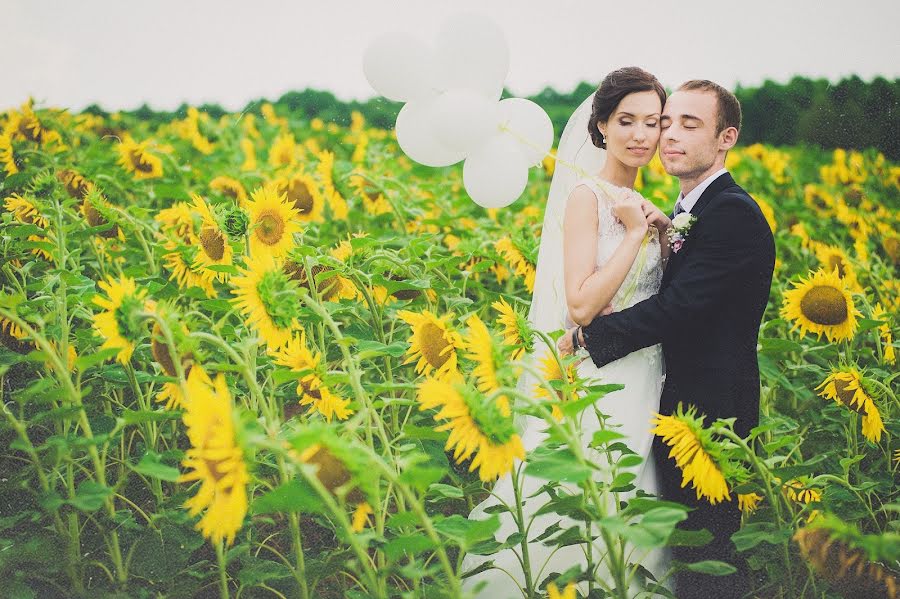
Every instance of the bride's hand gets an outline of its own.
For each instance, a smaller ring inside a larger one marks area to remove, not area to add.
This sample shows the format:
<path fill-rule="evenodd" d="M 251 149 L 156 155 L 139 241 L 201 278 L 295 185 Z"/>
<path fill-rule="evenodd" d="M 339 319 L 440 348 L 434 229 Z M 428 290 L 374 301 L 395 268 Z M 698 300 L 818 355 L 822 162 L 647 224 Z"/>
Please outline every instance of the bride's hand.
<path fill-rule="evenodd" d="M 612 207 L 612 211 L 616 218 L 623 223 L 627 231 L 632 231 L 643 234 L 648 230 L 649 225 L 640 201 L 630 198 L 619 202 Z"/>

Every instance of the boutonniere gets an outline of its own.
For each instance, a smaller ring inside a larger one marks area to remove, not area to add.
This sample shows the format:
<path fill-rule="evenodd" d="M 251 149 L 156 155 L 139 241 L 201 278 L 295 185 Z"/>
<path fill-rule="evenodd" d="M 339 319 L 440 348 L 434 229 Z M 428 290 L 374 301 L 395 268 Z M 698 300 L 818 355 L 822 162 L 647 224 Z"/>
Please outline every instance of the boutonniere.
<path fill-rule="evenodd" d="M 675 217 L 672 221 L 672 227 L 668 229 L 667 234 L 669 245 L 673 252 L 676 253 L 681 249 L 693 224 L 697 221 L 697 217 L 688 212 L 682 212 Z"/>

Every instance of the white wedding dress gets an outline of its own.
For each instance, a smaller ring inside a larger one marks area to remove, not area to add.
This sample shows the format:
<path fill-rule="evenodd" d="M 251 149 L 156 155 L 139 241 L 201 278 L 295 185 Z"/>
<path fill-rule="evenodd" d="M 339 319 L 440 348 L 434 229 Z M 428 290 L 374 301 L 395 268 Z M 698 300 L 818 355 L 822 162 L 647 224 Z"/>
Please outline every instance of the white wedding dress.
<path fill-rule="evenodd" d="M 653 495 L 657 494 L 656 470 L 651 452 L 652 437 L 650 419 L 657 412 L 665 374 L 664 361 L 660 344 L 636 351 L 599 369 L 589 357 L 578 365 L 579 376 L 603 383 L 623 383 L 624 389 L 609 393 L 599 400 L 595 407 L 608 417 L 604 426 L 626 436 L 622 441 L 644 460 L 636 469 L 635 487 Z M 534 539 L 557 521 L 563 530 L 578 524 L 583 531 L 585 525 L 552 512 L 535 517 L 528 533 L 531 570 L 535 588 L 552 572 L 562 573 L 579 562 L 586 569 L 585 545 L 547 546 Z M 478 597 L 501 599 L 523 596 L 524 580 L 523 568 L 514 551 L 521 553 L 520 545 L 487 556 L 467 555 L 464 564 L 464 572 L 492 559 L 496 568 L 487 570 L 465 580 L 464 588 L 471 593 L 482 580 L 487 583 L 478 593 Z M 645 248 L 646 255 L 643 266 L 640 252 L 612 302 L 615 312 L 650 297 L 658 291 L 663 276 L 658 237 L 654 234 Z M 610 199 L 594 180 L 583 178 L 576 181 L 575 186 L 583 184 L 593 190 L 598 200 L 599 230 L 597 253 L 597 267 L 603 266 L 625 237 L 625 227 L 612 215 Z M 587 447 L 596 431 L 602 426 L 594 410 L 589 408 L 581 413 L 580 428 L 584 452 L 601 470 L 593 475 L 595 480 L 610 480 L 605 454 Z M 512 477 L 506 474 L 494 487 L 493 494 L 473 510 L 468 518 L 480 521 L 491 516 L 485 509 L 499 504 L 498 498 L 511 507 L 515 505 Z M 547 481 L 521 474 L 523 481 L 523 513 L 526 520 L 550 499 L 545 492 L 532 497 Z M 632 562 L 638 562 L 659 579 L 668 566 L 668 550 L 658 549 L 648 553 L 636 551 L 632 555 Z M 530 452 L 545 439 L 546 422 L 526 415 L 523 437 L 526 452 Z M 494 538 L 502 543 L 518 530 L 510 512 L 499 513 L 501 526 Z M 611 576 L 603 563 L 595 564 L 593 579 L 611 583 Z M 595 525 L 592 531 L 595 536 L 593 556 L 601 556 L 607 551 Z M 653 597 L 632 585 L 630 597 Z M 636 492 L 618 493 L 618 500 L 625 501 Z M 587 582 L 578 585 L 582 595 L 587 594 Z M 566 327 L 575 326 L 567 316 Z"/>

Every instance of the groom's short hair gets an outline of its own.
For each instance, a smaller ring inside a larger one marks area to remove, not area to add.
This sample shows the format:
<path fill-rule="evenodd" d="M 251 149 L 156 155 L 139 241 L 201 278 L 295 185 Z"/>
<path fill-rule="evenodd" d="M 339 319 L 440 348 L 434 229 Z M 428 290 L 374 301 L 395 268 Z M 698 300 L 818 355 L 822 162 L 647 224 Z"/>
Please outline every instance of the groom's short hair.
<path fill-rule="evenodd" d="M 742 116 L 740 103 L 734 94 L 717 83 L 707 80 L 690 80 L 680 85 L 677 91 L 696 91 L 709 92 L 716 95 L 718 108 L 717 115 L 717 127 L 716 134 L 721 133 L 726 127 L 733 127 L 740 131 Z"/>

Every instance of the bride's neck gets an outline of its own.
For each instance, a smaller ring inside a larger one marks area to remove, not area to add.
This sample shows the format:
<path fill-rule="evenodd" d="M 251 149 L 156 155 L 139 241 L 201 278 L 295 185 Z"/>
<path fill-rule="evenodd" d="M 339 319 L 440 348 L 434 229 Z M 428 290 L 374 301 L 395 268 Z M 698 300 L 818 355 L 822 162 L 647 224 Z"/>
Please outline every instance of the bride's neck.
<path fill-rule="evenodd" d="M 628 166 L 608 154 L 607 155 L 610 159 L 606 161 L 603 167 L 598 174 L 599 177 L 611 183 L 622 187 L 633 188 L 637 176 L 638 168 Z"/>

